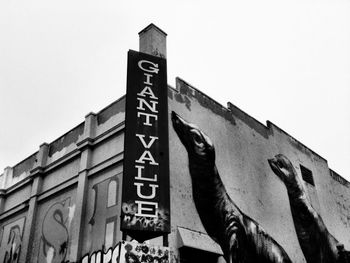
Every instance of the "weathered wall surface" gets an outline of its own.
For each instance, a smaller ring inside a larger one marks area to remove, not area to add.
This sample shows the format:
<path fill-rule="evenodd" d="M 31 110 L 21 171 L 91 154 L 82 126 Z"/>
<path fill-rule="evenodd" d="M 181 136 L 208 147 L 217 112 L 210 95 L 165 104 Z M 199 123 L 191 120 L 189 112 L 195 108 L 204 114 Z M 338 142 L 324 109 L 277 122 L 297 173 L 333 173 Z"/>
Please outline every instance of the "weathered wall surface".
<path fill-rule="evenodd" d="M 262 129 L 260 124 L 246 116 L 241 115 L 237 117 L 231 112 L 192 88 L 179 79 L 176 86 L 180 92 L 173 91 L 169 94 L 170 100 L 169 108 L 177 113 L 190 122 L 195 124 L 211 138 L 215 146 L 216 152 L 216 164 L 220 175 L 230 196 L 242 211 L 257 221 L 292 255 L 295 262 L 302 262 L 302 255 L 299 249 L 294 249 L 299 246 L 294 231 L 292 219 L 290 215 L 288 200 L 284 187 L 272 172 L 266 159 L 273 157 L 276 153 L 271 145 L 269 132 L 266 128 Z M 204 228 L 199 224 L 200 220 L 195 207 L 192 196 L 191 179 L 188 169 L 188 159 L 187 152 L 179 140 L 170 123 L 170 139 L 171 179 L 173 180 L 171 184 L 175 191 L 171 191 L 172 199 L 178 199 L 182 201 L 172 205 L 172 214 L 173 225 L 179 226 L 196 230 L 200 232 L 205 232 Z M 177 238 L 174 232 L 173 238 Z"/>
<path fill-rule="evenodd" d="M 350 210 L 346 203 L 349 197 L 348 187 L 337 182 L 331 177 L 327 163 L 328 162 L 270 122 L 267 127 L 261 124 L 248 115 L 229 103 L 227 108 L 223 107 L 192 87 L 181 79 L 177 79 L 177 90 L 169 90 L 169 112 L 174 111 L 186 120 L 196 125 L 212 139 L 216 150 L 216 166 L 229 195 L 239 208 L 247 215 L 255 220 L 283 247 L 294 262 L 305 262 L 296 234 L 290 208 L 289 201 L 285 186 L 282 182 L 272 171 L 267 160 L 281 153 L 288 157 L 300 176 L 300 164 L 311 170 L 315 183 L 315 187 L 304 182 L 313 206 L 322 217 L 329 231 L 349 249 L 350 243 L 349 219 L 348 215 Z M 198 214 L 193 199 L 191 177 L 189 172 L 187 151 L 180 141 L 173 128 L 169 122 L 170 142 L 170 149 L 171 199 L 180 201 L 172 203 L 172 231 L 171 239 L 173 243 L 180 242 L 176 227 L 182 227 L 205 233 Z M 202 246 L 197 243 L 198 249 Z"/>
<path fill-rule="evenodd" d="M 17 215 L 2 221 L 1 228 L 0 255 L 0 259 L 4 262 L 17 262 L 20 254 L 22 244 L 21 243 L 22 238 L 24 230 L 25 222 L 25 217 L 23 213 Z"/>
<path fill-rule="evenodd" d="M 89 180 L 86 213 L 84 220 L 85 228 L 83 238 L 83 255 L 88 254 L 93 251 L 99 251 L 103 246 L 107 249 L 114 246 L 116 242 L 121 240 L 121 235 L 119 227 L 120 221 L 120 203 L 121 197 L 122 171 L 122 167 L 119 166 L 114 169 L 110 169 L 104 172 L 96 174 Z"/>
<path fill-rule="evenodd" d="M 345 180 L 340 176 L 336 173 L 330 169 L 331 180 L 330 184 L 331 184 L 332 191 L 330 192 L 330 196 L 334 200 L 335 206 L 333 209 L 328 211 L 334 211 L 335 213 L 332 218 L 335 222 L 332 231 L 336 237 L 339 237 L 340 241 L 346 244 L 350 244 L 350 234 L 349 236 L 350 230 L 350 183 Z"/>
<path fill-rule="evenodd" d="M 0 177 L 1 194 L 0 199 L 0 262 L 29 262 L 44 263 L 79 262 L 85 254 L 102 251 L 106 248 L 112 247 L 121 240 L 122 236 L 119 229 L 122 174 L 124 114 L 125 99 L 122 98 L 97 114 L 92 113 L 87 115 L 84 123 L 79 125 L 50 144 L 43 144 L 38 151 L 14 167 L 8 167 Z"/>
<path fill-rule="evenodd" d="M 42 201 L 38 204 L 38 209 L 36 215 L 34 234 L 34 238 L 32 239 L 31 262 L 63 262 L 66 260 L 71 260 L 71 251 L 70 246 L 74 237 L 72 233 L 75 227 L 74 223 L 76 196 L 75 188 L 74 189 L 66 190 L 58 195 L 51 196 L 47 199 Z"/>
<path fill-rule="evenodd" d="M 125 96 L 123 96 L 123 97 L 113 103 L 98 113 L 97 117 L 96 136 L 98 136 L 106 132 L 112 128 L 117 124 L 119 124 L 123 122 L 125 118 Z"/>
<path fill-rule="evenodd" d="M 98 113 L 91 113 L 86 116 L 85 121 L 50 144 L 43 144 L 38 151 L 14 167 L 8 167 L 0 177 L 0 262 L 46 262 L 79 261 L 85 255 L 106 251 L 123 238 L 120 230 L 121 192 L 123 169 L 125 98 L 124 96 Z M 301 172 L 300 164 L 312 172 L 315 186 L 304 182 L 313 206 L 322 217 L 329 231 L 350 250 L 350 186 L 348 182 L 328 168 L 327 161 L 270 122 L 265 126 L 230 103 L 224 107 L 178 78 L 176 89 L 168 88 L 169 115 L 174 111 L 188 121 L 195 124 L 210 137 L 216 147 L 216 165 L 221 178 L 229 195 L 242 212 L 255 220 L 283 247 L 294 262 L 305 262 L 296 234 L 285 184 L 272 172 L 267 160 L 280 153 L 288 156 L 299 176 Z M 188 167 L 188 157 L 187 152 L 174 130 L 169 117 L 170 159 L 171 222 L 171 233 L 168 238 L 169 246 L 175 249 L 174 259 L 179 259 L 178 247 L 190 247 L 214 253 L 222 254 L 221 248 L 209 238 L 201 222 L 193 200 L 192 183 Z M 164 239 L 160 237 L 149 241 L 150 244 L 163 245 Z"/>

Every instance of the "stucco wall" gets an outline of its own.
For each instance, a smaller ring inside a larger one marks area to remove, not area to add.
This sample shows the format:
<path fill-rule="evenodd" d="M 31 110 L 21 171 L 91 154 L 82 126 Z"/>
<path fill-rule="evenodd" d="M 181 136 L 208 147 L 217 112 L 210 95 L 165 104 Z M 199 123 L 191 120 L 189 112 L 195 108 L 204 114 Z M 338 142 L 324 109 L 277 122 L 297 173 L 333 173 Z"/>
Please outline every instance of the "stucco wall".
<path fill-rule="evenodd" d="M 216 150 L 216 164 L 221 178 L 231 198 L 243 212 L 254 219 L 283 247 L 294 262 L 305 262 L 296 234 L 290 208 L 289 201 L 285 186 L 269 167 L 267 160 L 280 153 L 288 156 L 297 172 L 300 176 L 300 164 L 312 171 L 315 183 L 315 187 L 304 182 L 313 206 L 322 217 L 330 232 L 349 249 L 350 245 L 349 240 L 350 232 L 348 227 L 349 221 L 348 213 L 350 211 L 343 196 L 349 196 L 347 187 L 335 183 L 331 177 L 326 160 L 319 156 L 270 122 L 267 127 L 261 124 L 231 104 L 226 108 L 212 100 L 181 79 L 177 79 L 177 90 L 169 89 L 169 112 L 174 111 L 189 122 L 194 123 L 212 139 Z M 192 229 L 201 232 L 205 232 L 195 207 L 192 196 L 191 177 L 189 173 L 187 152 L 174 131 L 171 123 L 169 123 L 170 147 L 171 200 L 180 200 L 172 203 L 172 228 L 171 242 L 179 243 L 176 226 Z"/>
<path fill-rule="evenodd" d="M 67 189 L 58 195 L 54 195 L 39 203 L 35 222 L 34 237 L 31 241 L 32 245 L 31 256 L 31 262 L 49 262 L 51 258 L 53 262 L 60 262 L 64 260 L 71 260 L 70 251 L 71 253 L 70 246 L 73 237 L 72 233 L 75 227 L 74 222 L 76 195 L 75 189 Z"/>
<path fill-rule="evenodd" d="M 79 262 L 84 255 L 100 251 L 103 255 L 105 246 L 111 247 L 122 239 L 119 228 L 122 173 L 123 143 L 123 121 L 125 100 L 122 98 L 96 114 L 88 114 L 85 121 L 50 144 L 43 144 L 38 151 L 15 166 L 6 168 L 0 179 L 1 192 L 0 203 L 0 261 L 13 262 L 36 262 L 40 263 L 69 262 Z"/>
<path fill-rule="evenodd" d="M 120 222 L 120 208 L 122 177 L 122 167 L 120 165 L 114 169 L 110 169 L 95 175 L 89 180 L 86 213 L 84 221 L 83 250 L 83 255 L 88 254 L 93 251 L 98 251 L 104 246 L 107 248 L 112 247 L 117 241 L 121 241 L 121 234 L 119 226 Z M 114 236 L 111 241 L 111 237 L 105 236 L 108 227 L 105 225 L 110 224 L 109 234 Z M 113 183 L 116 188 L 114 188 Z"/>
<path fill-rule="evenodd" d="M 39 150 L 12 168 L 8 167 L 0 177 L 0 261 L 4 260 L 6 253 L 12 248 L 20 248 L 20 259 L 24 262 L 60 262 L 64 260 L 79 261 L 84 255 L 101 252 L 123 239 L 120 230 L 121 191 L 123 171 L 124 124 L 125 112 L 125 96 L 96 114 L 92 113 L 88 114 L 83 122 L 50 144 L 42 145 Z M 239 208 L 247 215 L 255 220 L 283 247 L 294 262 L 305 262 L 296 234 L 285 185 L 272 171 L 267 160 L 280 152 L 291 160 L 296 171 L 300 176 L 300 164 L 312 171 L 315 186 L 306 185 L 313 206 L 322 217 L 330 232 L 350 250 L 350 186 L 342 177 L 329 169 L 326 160 L 270 122 L 265 126 L 230 103 L 225 108 L 181 79 L 176 79 L 176 89 L 168 88 L 169 115 L 174 111 L 188 121 L 195 124 L 210 137 L 216 147 L 216 166 L 229 195 Z M 201 222 L 193 200 L 191 176 L 188 170 L 188 159 L 187 152 L 174 130 L 169 117 L 170 177 L 171 211 L 171 233 L 168 238 L 169 246 L 174 248 L 174 259 L 179 260 L 178 247 L 185 246 L 206 250 L 211 252 L 222 253 L 220 247 L 209 238 Z M 164 240 L 160 237 L 149 241 L 150 244 L 162 245 Z"/>
<path fill-rule="evenodd" d="M 334 227 L 332 230 L 335 236 L 339 237 L 340 241 L 350 246 L 350 234 L 349 236 L 350 230 L 350 184 L 332 170 L 330 172 L 331 178 L 330 182 L 332 187 L 332 191 L 329 196 L 334 200 L 335 204 L 334 210 L 335 212 L 333 219 L 335 222 Z"/>

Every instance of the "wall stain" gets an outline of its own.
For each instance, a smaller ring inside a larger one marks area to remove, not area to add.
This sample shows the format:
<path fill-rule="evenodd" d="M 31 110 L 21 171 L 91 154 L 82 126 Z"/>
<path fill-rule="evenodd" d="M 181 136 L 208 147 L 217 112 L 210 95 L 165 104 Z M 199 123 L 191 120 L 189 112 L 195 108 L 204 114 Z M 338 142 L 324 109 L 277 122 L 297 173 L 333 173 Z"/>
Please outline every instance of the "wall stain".
<path fill-rule="evenodd" d="M 13 177 L 17 177 L 21 175 L 21 174 L 25 172 L 28 173 L 34 168 L 35 164 L 37 161 L 36 157 L 37 153 L 37 152 L 32 155 L 28 157 L 24 160 L 13 167 Z"/>
<path fill-rule="evenodd" d="M 176 78 L 176 86 L 179 93 L 175 93 L 175 98 L 177 102 L 184 104 L 191 111 L 191 99 L 197 100 L 200 105 L 205 108 L 213 112 L 213 113 L 222 117 L 233 125 L 237 125 L 236 124 L 235 120 L 230 111 L 214 100 L 202 93 L 180 78 Z"/>
<path fill-rule="evenodd" d="M 124 112 L 125 112 L 125 107 L 126 97 L 124 94 L 124 96 L 114 102 L 102 110 L 97 114 L 97 125 L 100 125 L 106 122 L 112 117 L 119 113 Z"/>
<path fill-rule="evenodd" d="M 330 174 L 332 178 L 333 179 L 339 183 L 343 185 L 348 188 L 350 188 L 350 183 L 345 179 L 341 176 L 332 170 L 330 168 Z"/>
<path fill-rule="evenodd" d="M 231 112 L 234 116 L 242 121 L 252 129 L 266 139 L 268 138 L 269 132 L 268 128 L 252 117 L 234 105 L 232 103 L 228 102 L 228 107 Z"/>
<path fill-rule="evenodd" d="M 170 86 L 168 86 L 168 99 L 169 97 L 172 101 L 173 99 L 173 91 L 174 89 Z"/>
<path fill-rule="evenodd" d="M 73 129 L 56 140 L 50 144 L 49 149 L 49 157 L 53 156 L 54 154 L 55 153 L 60 151 L 71 144 L 76 143 L 81 135 L 84 133 L 84 122 L 82 123 Z"/>
<path fill-rule="evenodd" d="M 350 228 L 350 199 L 347 194 L 349 190 L 350 184 L 350 183 L 338 174 L 332 170 L 330 168 L 330 175 L 334 182 L 332 182 L 334 192 L 335 200 L 339 213 L 341 222 L 348 228 Z"/>
<path fill-rule="evenodd" d="M 302 152 L 311 158 L 313 157 L 317 157 L 320 161 L 325 162 L 327 162 L 328 161 L 312 150 L 289 134 L 279 127 L 271 122 L 272 121 L 267 121 L 267 125 L 268 129 L 272 132 L 270 133 L 273 134 L 273 129 L 276 129 L 278 132 L 283 134 L 287 136 L 290 144 L 292 146 L 296 149 Z"/>
<path fill-rule="evenodd" d="M 176 101 L 180 103 L 185 104 L 186 108 L 190 111 L 191 111 L 191 102 L 189 98 L 185 95 L 183 95 L 179 93 L 175 93 L 175 97 Z"/>

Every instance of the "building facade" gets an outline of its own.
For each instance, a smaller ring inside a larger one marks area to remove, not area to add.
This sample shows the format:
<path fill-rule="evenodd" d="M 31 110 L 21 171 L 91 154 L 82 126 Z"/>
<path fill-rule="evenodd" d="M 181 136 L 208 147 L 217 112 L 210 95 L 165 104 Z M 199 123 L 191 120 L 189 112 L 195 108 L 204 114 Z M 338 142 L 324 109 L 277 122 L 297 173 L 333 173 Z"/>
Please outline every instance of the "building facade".
<path fill-rule="evenodd" d="M 263 125 L 231 103 L 224 107 L 178 77 L 175 88 L 168 86 L 169 172 L 170 196 L 170 233 L 146 241 L 146 245 L 166 246 L 171 249 L 171 262 L 224 262 L 222 247 L 210 237 L 200 206 L 206 207 L 196 201 L 195 171 L 190 169 L 192 153 L 175 127 L 174 113 L 195 126 L 215 148 L 215 165 L 228 196 L 237 208 L 264 229 L 284 250 L 293 262 L 307 262 L 299 241 L 290 196 L 283 181 L 275 173 L 268 160 L 279 154 L 287 156 L 299 177 L 303 179 L 303 186 L 309 201 L 331 235 L 350 251 L 350 183 L 329 168 L 326 160 L 278 127 L 270 122 Z M 124 220 L 131 220 L 133 213 L 121 204 L 123 173 L 125 117 L 125 96 L 98 112 L 88 114 L 84 121 L 53 142 L 41 144 L 38 151 L 13 167 L 7 167 L 0 176 L 0 262 L 84 262 L 112 262 L 112 249 L 122 240 L 133 240 L 119 229 Z M 154 55 L 165 56 L 165 34 L 152 24 L 140 33 L 140 51 Z M 142 223 L 146 225 L 163 224 L 147 217 Z M 129 218 L 121 217 L 121 210 L 131 213 Z M 215 213 L 208 203 L 208 215 Z"/>

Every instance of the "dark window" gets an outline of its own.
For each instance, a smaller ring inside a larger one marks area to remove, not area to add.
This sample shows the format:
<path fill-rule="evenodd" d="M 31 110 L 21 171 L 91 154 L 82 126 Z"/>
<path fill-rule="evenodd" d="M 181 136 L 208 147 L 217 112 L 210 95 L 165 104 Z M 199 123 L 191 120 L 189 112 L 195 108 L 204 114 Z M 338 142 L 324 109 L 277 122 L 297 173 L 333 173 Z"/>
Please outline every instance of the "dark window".
<path fill-rule="evenodd" d="M 314 186 L 315 186 L 314 180 L 313 177 L 311 170 L 310 170 L 305 167 L 301 165 L 300 165 L 302 177 L 304 181 Z"/>

